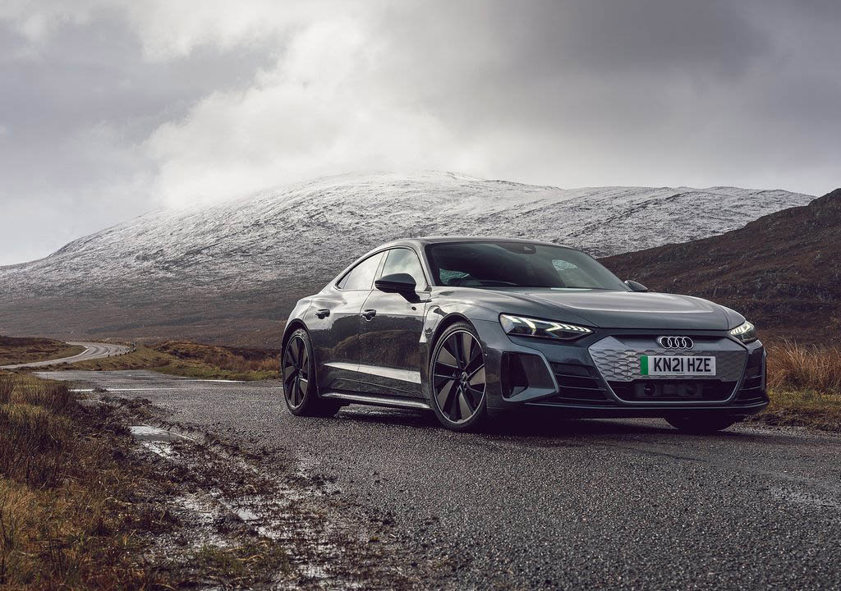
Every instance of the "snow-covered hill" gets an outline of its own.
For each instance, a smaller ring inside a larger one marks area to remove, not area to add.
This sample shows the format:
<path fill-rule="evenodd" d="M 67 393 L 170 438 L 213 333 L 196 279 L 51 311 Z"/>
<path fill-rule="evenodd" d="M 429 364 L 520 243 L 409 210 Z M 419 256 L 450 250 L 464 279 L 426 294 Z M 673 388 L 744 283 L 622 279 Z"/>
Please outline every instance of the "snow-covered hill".
<path fill-rule="evenodd" d="M 535 238 L 584 248 L 597 257 L 705 237 L 735 229 L 765 214 L 812 201 L 812 196 L 777 190 L 762 191 L 725 187 L 703 189 L 679 188 L 607 187 L 571 190 L 478 179 L 446 173 L 427 173 L 411 176 L 385 175 L 332 177 L 272 191 L 201 210 L 159 211 L 75 241 L 43 260 L 0 269 L 0 299 L 93 293 L 153 294 L 164 288 L 170 295 L 178 290 L 234 293 L 267 284 L 277 286 L 325 282 L 346 264 L 376 244 L 398 237 L 428 235 L 487 235 Z"/>
<path fill-rule="evenodd" d="M 811 196 L 781 191 L 757 191 L 725 187 L 705 189 L 615 187 L 568 190 L 478 179 L 444 173 L 429 173 L 410 176 L 380 175 L 332 177 L 268 192 L 205 209 L 156 212 L 75 241 L 45 259 L 0 269 L 0 334 L 98 338 L 110 336 L 156 340 L 179 337 L 246 345 L 277 346 L 285 317 L 297 299 L 320 288 L 349 262 L 378 244 L 397 237 L 428 235 L 485 235 L 530 237 L 581 247 L 598 256 L 624 252 L 723 233 L 769 213 L 812 201 Z"/>

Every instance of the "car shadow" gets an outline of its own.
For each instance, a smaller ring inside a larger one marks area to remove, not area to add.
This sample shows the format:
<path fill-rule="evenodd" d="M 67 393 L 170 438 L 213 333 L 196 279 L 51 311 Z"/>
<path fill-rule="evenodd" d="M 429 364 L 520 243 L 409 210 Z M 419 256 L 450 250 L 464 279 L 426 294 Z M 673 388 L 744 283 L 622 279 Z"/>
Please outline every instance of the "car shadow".
<path fill-rule="evenodd" d="M 743 442 L 785 442 L 794 436 L 787 433 L 746 431 L 734 428 L 707 435 L 695 435 L 683 433 L 669 425 L 663 419 L 596 419 L 572 418 L 564 415 L 562 410 L 544 409 L 539 411 L 513 413 L 494 418 L 476 436 L 488 438 L 516 438 L 522 440 L 557 439 L 579 439 L 613 437 L 651 436 L 671 438 L 697 438 L 717 440 L 739 440 Z M 419 410 L 409 410 L 357 405 L 343 407 L 336 419 L 361 423 L 399 426 L 422 430 L 436 429 L 445 432 L 432 412 Z"/>

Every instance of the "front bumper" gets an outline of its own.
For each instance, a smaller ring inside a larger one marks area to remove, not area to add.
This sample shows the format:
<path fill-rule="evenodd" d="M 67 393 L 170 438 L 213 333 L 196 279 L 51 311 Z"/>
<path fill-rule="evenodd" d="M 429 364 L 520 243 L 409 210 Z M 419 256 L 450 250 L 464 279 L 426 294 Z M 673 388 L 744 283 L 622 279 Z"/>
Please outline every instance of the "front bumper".
<path fill-rule="evenodd" d="M 486 350 L 486 366 L 496 378 L 488 381 L 488 410 L 493 413 L 521 407 L 551 407 L 563 409 L 569 416 L 614 417 L 657 417 L 695 411 L 718 411 L 738 417 L 757 413 L 767 406 L 765 349 L 759 341 L 746 345 L 719 331 L 687 331 L 603 330 L 572 343 L 559 343 L 526 337 L 508 337 L 497 323 L 481 322 L 477 328 Z M 639 370 L 639 355 L 664 355 L 674 354 L 716 356 L 716 377 L 685 377 L 642 376 Z M 657 344 L 657 336 L 690 336 L 696 342 L 692 351 L 668 352 Z"/>

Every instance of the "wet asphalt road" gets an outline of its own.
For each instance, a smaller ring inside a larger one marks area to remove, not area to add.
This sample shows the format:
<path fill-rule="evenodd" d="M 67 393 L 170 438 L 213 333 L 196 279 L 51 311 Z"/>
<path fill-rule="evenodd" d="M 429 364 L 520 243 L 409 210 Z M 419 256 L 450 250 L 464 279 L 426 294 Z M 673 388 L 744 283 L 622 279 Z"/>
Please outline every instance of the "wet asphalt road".
<path fill-rule="evenodd" d="M 149 372 L 71 372 L 38 375 L 85 381 L 126 397 L 141 396 L 172 413 L 169 420 L 191 424 L 250 445 L 278 448 L 297 458 L 306 469 L 333 479 L 346 496 L 375 512 L 391 513 L 406 542 L 421 555 L 448 556 L 457 567 L 429 586 L 447 583 L 454 588 L 531 587 L 591 588 L 596 586 L 654 589 L 724 588 L 841 589 L 841 437 L 803 430 L 762 429 L 738 426 L 722 434 L 707 437 L 682 435 L 657 420 L 591 421 L 565 422 L 553 414 L 479 435 L 457 434 L 438 428 L 428 414 L 349 406 L 332 419 L 293 418 L 284 408 L 276 383 L 215 383 L 172 378 Z"/>
<path fill-rule="evenodd" d="M 73 363 L 83 361 L 93 360 L 127 353 L 131 347 L 109 343 L 83 342 L 70 342 L 67 344 L 83 346 L 85 349 L 83 352 L 73 356 L 50 360 L 12 365 L 0 366 L 0 369 L 8 369 L 45 367 L 62 363 Z"/>

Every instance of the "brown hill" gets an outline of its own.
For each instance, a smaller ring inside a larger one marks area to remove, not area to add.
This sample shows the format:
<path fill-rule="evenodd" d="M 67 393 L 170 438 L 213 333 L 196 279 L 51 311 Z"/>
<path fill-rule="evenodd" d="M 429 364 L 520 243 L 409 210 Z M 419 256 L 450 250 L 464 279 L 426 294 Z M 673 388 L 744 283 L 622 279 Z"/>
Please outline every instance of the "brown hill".
<path fill-rule="evenodd" d="M 604 258 L 600 261 L 622 277 L 636 279 L 656 291 L 684 293 L 706 298 L 736 309 L 757 324 L 761 335 L 775 339 L 785 338 L 805 342 L 841 342 L 841 189 L 837 189 L 805 206 L 792 208 L 762 217 L 740 229 L 719 236 L 678 244 L 673 244 Z"/>

